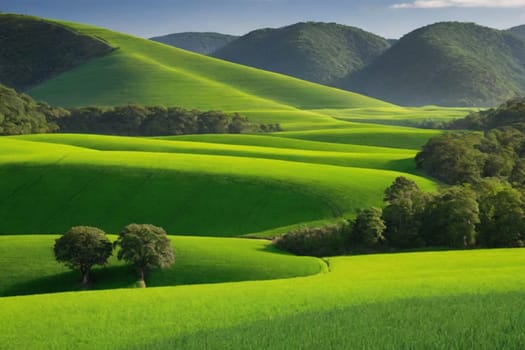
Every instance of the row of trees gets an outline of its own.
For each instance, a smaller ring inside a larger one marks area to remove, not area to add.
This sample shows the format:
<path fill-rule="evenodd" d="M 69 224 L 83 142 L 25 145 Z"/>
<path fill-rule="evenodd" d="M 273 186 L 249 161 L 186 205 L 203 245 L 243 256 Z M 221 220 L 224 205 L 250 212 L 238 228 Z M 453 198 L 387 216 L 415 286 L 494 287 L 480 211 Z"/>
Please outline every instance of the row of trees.
<path fill-rule="evenodd" d="M 221 133 L 247 133 L 280 131 L 280 126 L 276 124 L 260 124 L 252 123 L 246 118 L 236 113 L 232 114 L 216 111 L 207 111 L 191 110 L 175 107 L 168 108 L 159 106 L 149 107 L 137 105 L 124 106 L 107 108 L 93 107 L 78 108 L 69 110 L 67 115 L 49 120 L 57 124 L 60 132 L 73 133 L 90 133 L 135 136 L 152 136 Z"/>
<path fill-rule="evenodd" d="M 148 269 L 170 267 L 175 262 L 175 255 L 169 239 L 164 229 L 149 224 L 130 224 L 122 229 L 116 241 L 113 244 L 103 231 L 95 227 L 81 226 L 73 227 L 55 241 L 54 252 L 56 260 L 74 270 L 78 270 L 82 275 L 84 288 L 90 285 L 90 272 L 93 266 L 98 265 L 106 266 L 114 250 L 118 248 L 117 258 L 135 266 L 139 272 L 139 285 L 145 288 L 145 274 Z"/>
<path fill-rule="evenodd" d="M 151 107 L 136 105 L 132 105 L 106 108 L 98 107 L 86 107 L 67 110 L 67 109 L 52 107 L 45 103 L 35 102 L 29 95 L 19 94 L 14 90 L 0 85 L 0 135 L 16 135 L 20 134 L 60 132 L 65 133 L 90 133 L 135 136 L 157 136 L 210 133 L 242 133 L 273 132 L 282 130 L 279 124 L 262 124 L 254 123 L 236 113 L 232 114 L 219 111 L 209 111 L 189 110 L 181 108 L 156 106 Z"/>
<path fill-rule="evenodd" d="M 525 231 L 525 202 L 523 193 L 500 179 L 485 179 L 474 185 L 451 186 L 440 189 L 437 193 L 427 193 L 420 190 L 415 182 L 400 176 L 385 192 L 385 209 L 370 208 L 360 211 L 354 220 L 347 220 L 340 224 L 316 228 L 303 227 L 277 238 L 274 242 L 278 247 L 300 255 L 326 256 L 352 252 L 383 251 L 406 249 L 438 247 L 456 248 L 507 247 L 524 247 Z"/>

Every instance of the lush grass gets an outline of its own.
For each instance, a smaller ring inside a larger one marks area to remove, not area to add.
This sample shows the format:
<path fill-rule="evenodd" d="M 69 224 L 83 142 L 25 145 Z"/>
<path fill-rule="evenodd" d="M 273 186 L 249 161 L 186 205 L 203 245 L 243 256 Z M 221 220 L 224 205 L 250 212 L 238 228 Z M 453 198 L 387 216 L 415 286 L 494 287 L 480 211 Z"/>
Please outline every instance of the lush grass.
<path fill-rule="evenodd" d="M 427 122 L 448 122 L 456 119 L 463 118 L 476 109 L 470 108 L 447 108 L 435 106 L 425 106 L 423 107 L 388 107 L 341 109 L 325 109 L 315 110 L 311 112 L 329 115 L 340 120 L 355 122 L 373 123 L 389 125 L 408 126 L 419 126 Z"/>
<path fill-rule="evenodd" d="M 397 349 L 402 348 L 461 349 L 465 348 L 488 349 L 500 348 L 517 349 L 525 345 L 522 329 L 525 324 L 523 313 L 525 280 L 521 277 L 525 271 L 525 250 L 515 249 L 398 254 L 346 257 L 329 259 L 332 272 L 310 277 L 269 281 L 109 291 L 66 293 L 0 299 L 2 343 L 12 349 L 40 348 L 44 346 L 49 349 L 76 348 L 182 348 L 186 349 L 259 348 L 368 348 Z"/>
<path fill-rule="evenodd" d="M 275 249 L 269 241 L 248 239 L 171 236 L 176 255 L 176 263 L 172 268 L 164 270 L 153 270 L 147 277 L 147 282 L 150 287 L 189 284 L 212 283 L 283 278 L 310 275 L 326 270 L 326 264 L 319 259 L 289 255 Z M 57 235 L 24 235 L 22 236 L 0 236 L 0 263 L 3 282 L 0 286 L 0 296 L 7 296 L 81 290 L 80 273 L 69 270 L 55 261 L 52 250 Z M 93 289 L 124 288 L 134 287 L 137 280 L 137 274 L 135 270 L 112 257 L 108 266 L 104 268 L 95 268 L 92 273 Z"/>
<path fill-rule="evenodd" d="M 278 134 L 279 137 L 285 137 L 322 142 L 329 142 L 347 144 L 375 146 L 401 148 L 419 150 L 428 140 L 428 139 L 441 133 L 441 131 L 435 130 L 428 130 L 400 127 L 372 125 L 355 123 L 354 127 L 331 129 L 308 130 L 300 131 L 283 132 Z"/>
<path fill-rule="evenodd" d="M 4 137 L 0 142 L 0 175 L 3 180 L 0 184 L 0 191 L 5 194 L 0 201 L 0 233 L 49 233 L 62 232 L 71 226 L 80 224 L 98 226 L 113 233 L 130 222 L 150 222 L 164 227 L 172 233 L 231 236 L 258 232 L 304 222 L 329 219 L 346 214 L 352 214 L 359 208 L 381 204 L 384 190 L 396 177 L 403 174 L 416 180 L 425 189 L 434 189 L 433 183 L 423 178 L 393 171 L 257 158 L 203 154 L 115 151 L 98 151 L 65 145 L 25 141 Z M 12 152 L 17 146 L 23 152 Z"/>
<path fill-rule="evenodd" d="M 411 150 L 353 145 L 347 145 L 331 150 L 329 145 L 312 142 L 264 136 L 248 135 L 239 137 L 235 135 L 219 135 L 215 138 L 211 135 L 195 136 L 191 138 L 186 137 L 174 137 L 159 139 L 92 135 L 58 134 L 42 134 L 15 137 L 23 140 L 70 145 L 96 150 L 107 151 L 132 151 L 145 152 L 223 155 L 250 158 L 273 159 L 309 163 L 329 164 L 333 165 L 412 172 L 416 169 L 414 159 L 416 152 Z M 221 140 L 226 143 L 200 142 L 201 138 L 205 140 Z M 250 141 L 262 145 L 256 146 L 245 145 Z M 315 150 L 316 147 L 327 150 Z M 312 149 L 303 149 L 308 147 Z"/>

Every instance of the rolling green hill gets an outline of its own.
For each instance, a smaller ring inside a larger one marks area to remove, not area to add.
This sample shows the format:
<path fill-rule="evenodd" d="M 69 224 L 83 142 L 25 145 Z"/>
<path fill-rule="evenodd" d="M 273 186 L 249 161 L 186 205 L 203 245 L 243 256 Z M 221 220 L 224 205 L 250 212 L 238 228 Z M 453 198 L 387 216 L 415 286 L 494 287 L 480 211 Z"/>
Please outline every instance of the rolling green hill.
<path fill-rule="evenodd" d="M 211 32 L 186 32 L 182 33 L 177 33 L 154 37 L 149 39 L 155 41 L 186 50 L 207 55 L 212 53 L 238 38 L 238 36 L 224 34 Z"/>
<path fill-rule="evenodd" d="M 214 53 L 213 56 L 230 61 L 288 75 L 315 82 L 330 85 L 349 74 L 358 70 L 370 63 L 391 45 L 385 39 L 357 28 L 331 23 L 322 23 L 308 22 L 300 23 L 276 29 L 263 29 L 254 31 L 226 45 Z"/>
<path fill-rule="evenodd" d="M 164 227 L 171 233 L 199 235 L 233 236 L 275 230 L 281 227 L 308 222 L 332 220 L 342 215 L 353 215 L 359 208 L 382 204 L 383 191 L 396 177 L 402 174 L 415 180 L 425 189 L 433 190 L 434 184 L 426 179 L 405 173 L 414 171 L 413 151 L 375 149 L 371 147 L 347 147 L 347 152 L 311 151 L 296 149 L 307 142 L 299 141 L 295 149 L 222 145 L 184 141 L 73 135 L 28 135 L 20 139 L 8 137 L 0 138 L 0 191 L 5 194 L 0 201 L 0 233 L 51 233 L 62 232 L 73 225 L 89 225 L 101 227 L 108 232 L 116 232 L 130 222 L 151 222 Z M 271 144 L 273 137 L 267 136 Z"/>
<path fill-rule="evenodd" d="M 444 22 L 432 25 L 419 29 L 405 36 L 369 66 L 353 75 L 349 76 L 341 86 L 375 97 L 403 105 L 421 105 L 434 104 L 448 106 L 490 106 L 497 105 L 508 99 L 525 92 L 525 39 L 508 32 L 484 27 L 469 23 Z"/>
<path fill-rule="evenodd" d="M 94 27 L 72 23 L 58 22 L 63 25 L 82 34 L 94 36 L 101 38 L 117 49 L 110 54 L 73 69 L 45 82 L 30 90 L 29 94 L 38 100 L 43 100 L 58 106 L 105 105 L 124 105 L 131 102 L 146 105 L 163 105 L 202 109 L 200 110 L 217 109 L 227 111 L 270 111 L 264 114 L 270 116 L 277 112 L 292 113 L 305 108 L 322 108 L 387 107 L 391 105 L 384 102 L 356 94 L 307 82 L 281 75 L 267 72 L 192 53 L 151 41 Z M 325 116 L 306 113 L 321 122 L 332 119 Z M 294 117 L 296 122 L 302 120 L 302 113 L 297 113 Z"/>
<path fill-rule="evenodd" d="M 71 29 L 48 21 L 43 21 L 34 17 L 15 15 L 0 15 L 0 70 L 0 83 L 20 90 L 24 90 L 33 87 L 46 80 L 54 77 L 61 73 L 83 64 L 94 58 L 106 55 L 114 49 L 101 39 L 90 35 L 82 35 Z"/>

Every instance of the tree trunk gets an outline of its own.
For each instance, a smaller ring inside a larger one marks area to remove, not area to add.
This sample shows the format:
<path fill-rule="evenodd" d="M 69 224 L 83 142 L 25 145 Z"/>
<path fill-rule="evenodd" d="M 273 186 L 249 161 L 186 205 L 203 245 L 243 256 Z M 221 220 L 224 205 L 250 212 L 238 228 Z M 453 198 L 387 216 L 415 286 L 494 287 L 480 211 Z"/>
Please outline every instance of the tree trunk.
<path fill-rule="evenodd" d="M 146 288 L 145 277 L 145 269 L 142 267 L 140 267 L 139 270 L 139 278 L 138 287 L 142 288 Z"/>
<path fill-rule="evenodd" d="M 82 272 L 83 276 L 83 280 L 82 283 L 84 288 L 87 288 L 89 284 L 89 270 Z"/>

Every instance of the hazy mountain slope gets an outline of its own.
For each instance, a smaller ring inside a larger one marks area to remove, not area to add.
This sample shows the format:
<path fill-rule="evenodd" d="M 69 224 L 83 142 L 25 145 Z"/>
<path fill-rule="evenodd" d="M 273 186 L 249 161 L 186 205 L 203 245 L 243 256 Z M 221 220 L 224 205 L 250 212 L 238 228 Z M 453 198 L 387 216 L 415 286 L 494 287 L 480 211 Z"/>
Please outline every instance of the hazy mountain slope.
<path fill-rule="evenodd" d="M 387 40 L 359 29 L 332 23 L 321 23 L 307 22 L 276 29 L 263 29 L 254 31 L 228 44 L 212 55 L 216 57 L 230 61 L 292 76 L 307 80 L 324 84 L 331 84 L 343 77 L 363 67 L 371 62 L 390 46 Z"/>
<path fill-rule="evenodd" d="M 235 36 L 218 33 L 208 32 L 185 32 L 183 33 L 177 33 L 154 37 L 149 39 L 151 40 L 159 42 L 183 49 L 194 52 L 209 55 L 239 37 Z"/>
<path fill-rule="evenodd" d="M 66 27 L 50 22 L 27 16 L 15 15 L 0 15 L 0 83 L 13 87 L 19 90 L 24 90 L 61 73 L 84 63 L 93 58 L 107 54 L 112 51 L 112 47 L 98 38 L 86 35 L 82 35 Z"/>
<path fill-rule="evenodd" d="M 349 76 L 341 86 L 361 93 L 404 105 L 418 105 L 435 104 L 449 106 L 488 106 L 495 105 L 525 91 L 525 40 L 514 34 L 468 23 L 447 22 L 436 24 L 421 28 L 405 36 L 373 63 L 358 73 Z"/>
<path fill-rule="evenodd" d="M 508 31 L 518 35 L 525 36 L 525 25 L 520 25 L 522 26 L 511 27 L 513 28 L 508 29 Z"/>

